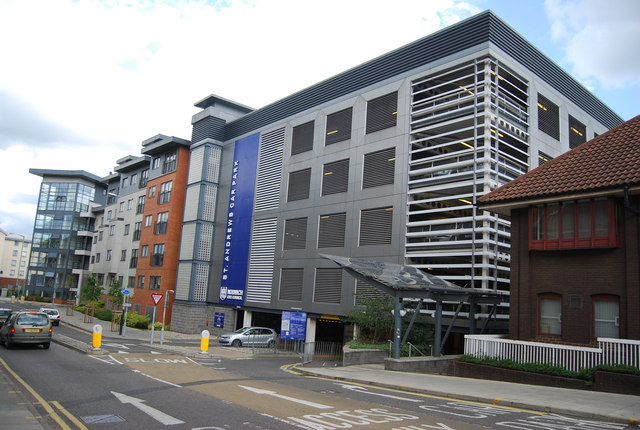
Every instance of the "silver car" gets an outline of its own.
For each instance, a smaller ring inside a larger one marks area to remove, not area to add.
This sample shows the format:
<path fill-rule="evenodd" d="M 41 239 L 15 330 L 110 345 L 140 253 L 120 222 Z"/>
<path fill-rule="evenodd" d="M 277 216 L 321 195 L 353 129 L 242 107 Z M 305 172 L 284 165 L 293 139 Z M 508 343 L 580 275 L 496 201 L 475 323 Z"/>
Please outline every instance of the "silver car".
<path fill-rule="evenodd" d="M 40 312 L 20 311 L 12 313 L 4 324 L 0 328 L 0 343 L 4 344 L 9 350 L 13 345 L 19 343 L 38 344 L 42 345 L 44 349 L 49 349 L 52 337 L 52 332 L 51 323 L 47 314 Z"/>
<path fill-rule="evenodd" d="M 275 346 L 277 339 L 277 334 L 273 329 L 262 327 L 244 327 L 234 332 L 220 335 L 218 339 L 219 343 L 225 345 L 230 345 L 235 347 L 248 346 L 262 346 L 271 348 Z"/>

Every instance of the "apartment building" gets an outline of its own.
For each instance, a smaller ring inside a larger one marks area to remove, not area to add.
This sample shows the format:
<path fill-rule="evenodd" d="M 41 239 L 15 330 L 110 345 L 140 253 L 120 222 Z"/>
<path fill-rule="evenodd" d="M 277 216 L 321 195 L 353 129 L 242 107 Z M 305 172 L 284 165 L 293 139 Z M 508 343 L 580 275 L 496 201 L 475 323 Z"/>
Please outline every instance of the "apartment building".
<path fill-rule="evenodd" d="M 301 312 L 307 320 L 306 340 L 335 338 L 349 310 L 375 292 L 318 255 L 324 253 L 411 265 L 464 287 L 508 290 L 510 274 L 509 217 L 476 209 L 476 199 L 505 183 L 622 122 L 620 118 L 489 10 L 254 111 L 213 94 L 195 104 L 203 110 L 193 117 L 190 176 L 187 190 L 181 252 L 172 329 L 194 332 L 206 328 L 221 332 L 251 323 L 280 327 L 282 312 Z M 507 302 L 497 308 L 474 313 L 481 323 L 489 319 L 502 322 L 506 332 Z M 456 330 L 464 333 L 466 313 L 449 304 L 445 314 L 458 316 Z"/>
<path fill-rule="evenodd" d="M 0 228 L 0 289 L 4 295 L 15 291 L 21 291 L 25 284 L 27 270 L 31 246 L 31 237 L 23 234 L 7 232 Z"/>

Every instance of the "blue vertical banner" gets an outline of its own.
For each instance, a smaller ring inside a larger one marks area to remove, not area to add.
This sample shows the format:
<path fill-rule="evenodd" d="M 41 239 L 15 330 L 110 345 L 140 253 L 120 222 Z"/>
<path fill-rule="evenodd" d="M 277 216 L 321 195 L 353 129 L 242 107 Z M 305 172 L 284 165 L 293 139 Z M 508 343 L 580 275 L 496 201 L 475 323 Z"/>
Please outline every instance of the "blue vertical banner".
<path fill-rule="evenodd" d="M 235 146 L 231 178 L 227 220 L 225 228 L 225 235 L 220 294 L 220 303 L 231 305 L 244 305 L 249 258 L 253 207 L 259 143 L 259 134 L 254 134 L 245 138 L 237 140 Z"/>

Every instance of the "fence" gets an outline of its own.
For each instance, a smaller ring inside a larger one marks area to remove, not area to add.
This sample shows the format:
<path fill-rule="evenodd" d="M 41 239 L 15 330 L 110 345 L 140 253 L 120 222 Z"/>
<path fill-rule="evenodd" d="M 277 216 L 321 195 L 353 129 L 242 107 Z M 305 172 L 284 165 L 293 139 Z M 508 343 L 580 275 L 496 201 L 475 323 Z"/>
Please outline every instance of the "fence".
<path fill-rule="evenodd" d="M 343 358 L 343 344 L 339 343 L 324 341 L 318 341 L 314 342 L 310 342 L 304 343 L 303 362 L 306 363 L 314 361 L 331 362 L 341 362 Z"/>
<path fill-rule="evenodd" d="M 500 335 L 465 335 L 465 354 L 479 358 L 507 359 L 520 363 L 543 363 L 562 367 L 574 371 L 590 368 L 603 364 L 621 364 L 640 368 L 640 341 L 622 339 L 598 338 L 598 347 L 584 347 L 505 339 Z"/>

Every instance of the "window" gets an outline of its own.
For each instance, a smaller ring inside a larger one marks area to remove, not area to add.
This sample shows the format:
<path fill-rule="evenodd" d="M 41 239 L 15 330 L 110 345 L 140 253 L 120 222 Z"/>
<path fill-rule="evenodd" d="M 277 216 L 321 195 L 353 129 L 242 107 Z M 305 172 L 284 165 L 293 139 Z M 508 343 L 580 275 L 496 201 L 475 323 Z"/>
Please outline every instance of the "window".
<path fill-rule="evenodd" d="M 137 183 L 137 174 L 134 173 L 130 178 L 130 185 L 133 185 Z"/>
<path fill-rule="evenodd" d="M 148 179 L 149 173 L 149 169 L 146 169 L 141 172 L 140 180 L 138 186 L 141 189 L 146 187 Z"/>
<path fill-rule="evenodd" d="M 303 218 L 289 219 L 285 221 L 284 233 L 283 248 L 284 250 L 305 249 L 306 245 L 306 240 L 307 218 Z"/>
<path fill-rule="evenodd" d="M 327 116 L 326 130 L 325 145 L 329 145 L 350 139 L 351 137 L 352 115 L 352 107 L 332 114 Z"/>
<path fill-rule="evenodd" d="M 586 126 L 570 115 L 569 116 L 569 145 L 571 149 L 575 148 L 581 144 L 586 142 Z"/>
<path fill-rule="evenodd" d="M 377 131 L 396 126 L 397 120 L 397 91 L 371 100 L 367 102 L 366 125 L 366 135 Z"/>
<path fill-rule="evenodd" d="M 364 158 L 363 175 L 363 180 L 362 189 L 370 188 L 394 183 L 395 169 L 395 146 L 381 151 L 365 154 Z"/>
<path fill-rule="evenodd" d="M 530 249 L 565 249 L 580 248 L 613 247 L 617 246 L 616 206 L 614 199 L 599 198 L 595 199 L 585 199 L 533 206 L 529 208 L 530 238 Z"/>
<path fill-rule="evenodd" d="M 173 152 L 165 155 L 165 159 L 163 167 L 163 174 L 170 173 L 168 172 L 173 172 L 176 170 L 177 162 L 177 152 Z"/>
<path fill-rule="evenodd" d="M 341 300 L 342 280 L 342 269 L 338 268 L 317 268 L 316 273 L 313 298 L 313 302 L 339 304 Z"/>
<path fill-rule="evenodd" d="M 619 329 L 620 325 L 619 310 L 619 301 L 618 297 L 612 296 L 606 296 L 595 296 L 593 299 L 593 314 L 594 336 L 597 340 L 598 337 L 611 338 L 619 338 Z"/>
<path fill-rule="evenodd" d="M 125 201 L 121 201 L 119 204 L 119 212 L 124 212 L 125 208 Z"/>
<path fill-rule="evenodd" d="M 169 212 L 162 212 L 157 214 L 157 219 L 155 229 L 155 234 L 159 235 L 160 234 L 165 234 L 167 231 L 168 218 Z"/>
<path fill-rule="evenodd" d="M 142 222 L 135 222 L 134 226 L 133 241 L 141 240 L 140 239 L 141 236 Z"/>
<path fill-rule="evenodd" d="M 107 250 L 106 259 L 106 261 L 111 261 L 112 259 L 112 250 Z"/>
<path fill-rule="evenodd" d="M 161 285 L 161 277 L 159 276 L 150 276 L 149 290 L 159 290 Z"/>
<path fill-rule="evenodd" d="M 114 236 L 115 234 L 115 227 L 116 227 L 115 225 L 111 225 L 109 228 L 109 234 L 110 236 Z"/>
<path fill-rule="evenodd" d="M 538 166 L 542 165 L 547 162 L 554 158 L 551 156 L 541 151 L 538 151 Z"/>
<path fill-rule="evenodd" d="M 283 300 L 302 301 L 303 279 L 304 269 L 300 268 L 281 268 L 280 285 L 279 298 Z"/>
<path fill-rule="evenodd" d="M 147 215 L 145 218 L 145 227 L 150 227 L 152 225 L 153 221 L 153 216 L 151 215 Z"/>
<path fill-rule="evenodd" d="M 12 256 L 18 256 L 18 250 L 13 250 L 12 252 Z"/>
<path fill-rule="evenodd" d="M 132 249 L 131 252 L 131 257 L 130 261 L 129 268 L 135 268 L 137 267 L 138 257 L 138 249 Z"/>
<path fill-rule="evenodd" d="M 132 289 L 135 288 L 135 276 L 130 276 L 129 278 L 128 276 L 128 280 L 127 287 L 128 289 Z"/>
<path fill-rule="evenodd" d="M 140 288 L 144 288 L 145 286 L 145 277 L 143 276 L 138 276 L 138 283 L 137 287 Z"/>
<path fill-rule="evenodd" d="M 148 257 L 148 245 L 143 245 L 141 249 L 141 257 Z"/>
<path fill-rule="evenodd" d="M 155 197 L 156 193 L 156 185 L 149 187 L 149 198 L 151 198 Z"/>
<path fill-rule="evenodd" d="M 361 211 L 359 246 L 392 244 L 392 230 L 393 210 L 392 206 L 383 208 L 370 209 Z"/>
<path fill-rule="evenodd" d="M 159 204 L 162 204 L 170 202 L 171 198 L 172 185 L 172 181 L 170 181 L 161 184 L 161 188 L 159 196 Z"/>
<path fill-rule="evenodd" d="M 153 247 L 153 253 L 151 257 L 151 266 L 162 266 L 164 257 L 165 245 L 163 244 L 155 244 Z"/>
<path fill-rule="evenodd" d="M 152 161 L 152 169 L 156 169 L 160 167 L 160 157 L 154 157 Z"/>
<path fill-rule="evenodd" d="M 333 214 L 325 215 L 320 216 L 319 224 L 318 243 L 318 248 L 337 247 L 344 247 L 346 219 L 346 213 L 337 213 Z"/>
<path fill-rule="evenodd" d="M 347 159 L 325 164 L 323 169 L 322 186 L 322 196 L 339 193 L 343 193 L 348 191 L 349 169 L 349 160 Z"/>
<path fill-rule="evenodd" d="M 312 150 L 313 146 L 314 120 L 295 127 L 293 127 L 292 138 L 291 155 L 295 155 L 301 153 Z"/>
<path fill-rule="evenodd" d="M 311 172 L 311 168 L 302 170 L 298 171 L 289 173 L 288 196 L 287 201 L 294 201 L 308 199 L 309 195 Z"/>
<path fill-rule="evenodd" d="M 127 202 L 127 210 L 131 210 L 133 206 L 133 199 L 128 199 Z"/>
<path fill-rule="evenodd" d="M 120 261 L 126 261 L 126 257 L 127 251 L 125 250 L 121 250 L 121 256 Z"/>
<path fill-rule="evenodd" d="M 99 263 L 101 258 L 101 254 L 100 253 L 96 253 L 95 258 L 95 263 Z"/>
<path fill-rule="evenodd" d="M 123 235 L 125 236 L 129 235 L 130 228 L 130 224 L 125 224 L 124 227 L 124 231 Z"/>
<path fill-rule="evenodd" d="M 141 196 L 139 196 L 138 199 L 136 210 L 136 214 L 141 214 L 144 212 L 145 202 L 145 196 L 143 195 Z"/>
<path fill-rule="evenodd" d="M 538 129 L 557 140 L 561 139 L 560 138 L 559 111 L 559 107 L 538 92 L 538 99 L 537 103 L 538 109 Z"/>
<path fill-rule="evenodd" d="M 562 307 L 561 296 L 554 294 L 544 294 L 539 297 L 539 333 L 543 335 L 561 336 L 561 311 Z"/>

